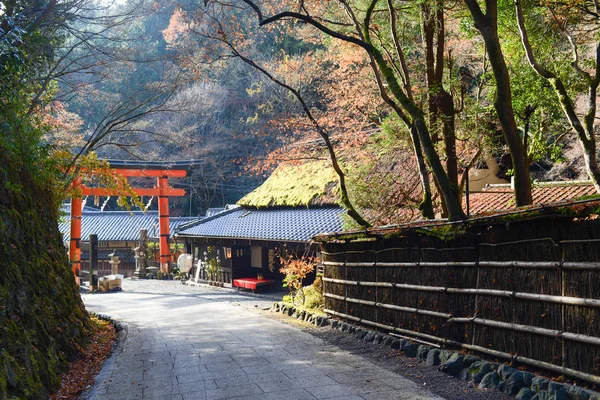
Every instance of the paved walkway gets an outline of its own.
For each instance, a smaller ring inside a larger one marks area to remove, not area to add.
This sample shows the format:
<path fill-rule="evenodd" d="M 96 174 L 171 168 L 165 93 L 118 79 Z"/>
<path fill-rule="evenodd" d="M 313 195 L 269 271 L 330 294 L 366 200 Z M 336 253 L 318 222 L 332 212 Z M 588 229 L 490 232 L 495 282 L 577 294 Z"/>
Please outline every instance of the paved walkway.
<path fill-rule="evenodd" d="M 240 294 L 226 289 L 186 287 L 174 282 L 131 281 L 126 279 L 122 293 L 83 295 L 87 310 L 108 315 L 128 326 L 126 338 L 119 344 L 115 353 L 105 364 L 94 386 L 87 395 L 86 399 L 197 399 L 201 400 L 232 399 L 264 400 L 275 399 L 296 400 L 313 399 L 439 399 L 416 384 L 390 371 L 383 369 L 360 357 L 341 350 L 293 326 L 268 318 L 253 310 L 270 306 L 274 299 L 258 295 Z"/>

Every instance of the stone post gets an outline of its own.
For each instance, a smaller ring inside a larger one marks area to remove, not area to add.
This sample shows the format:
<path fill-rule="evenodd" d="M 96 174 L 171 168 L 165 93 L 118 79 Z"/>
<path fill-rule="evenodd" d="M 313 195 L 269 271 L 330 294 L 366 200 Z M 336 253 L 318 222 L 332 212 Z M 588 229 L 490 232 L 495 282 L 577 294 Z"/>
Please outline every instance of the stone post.
<path fill-rule="evenodd" d="M 89 287 L 90 291 L 98 288 L 98 236 L 95 234 L 89 234 L 89 264 L 88 268 L 89 274 Z"/>

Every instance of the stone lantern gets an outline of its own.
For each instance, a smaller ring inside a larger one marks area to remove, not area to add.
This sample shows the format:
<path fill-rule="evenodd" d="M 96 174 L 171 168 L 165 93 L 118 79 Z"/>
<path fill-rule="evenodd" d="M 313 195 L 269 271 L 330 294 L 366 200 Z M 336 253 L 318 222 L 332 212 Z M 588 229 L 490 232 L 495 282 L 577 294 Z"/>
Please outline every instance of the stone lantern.
<path fill-rule="evenodd" d="M 114 252 L 108 255 L 110 258 L 109 264 L 111 264 L 111 274 L 113 275 L 118 274 L 118 269 L 120 262 L 119 258 L 116 254 L 116 252 Z"/>
<path fill-rule="evenodd" d="M 134 275 L 137 278 L 142 278 L 140 279 L 146 278 L 146 254 L 144 246 L 140 246 L 133 249 L 135 253 L 136 269 Z"/>

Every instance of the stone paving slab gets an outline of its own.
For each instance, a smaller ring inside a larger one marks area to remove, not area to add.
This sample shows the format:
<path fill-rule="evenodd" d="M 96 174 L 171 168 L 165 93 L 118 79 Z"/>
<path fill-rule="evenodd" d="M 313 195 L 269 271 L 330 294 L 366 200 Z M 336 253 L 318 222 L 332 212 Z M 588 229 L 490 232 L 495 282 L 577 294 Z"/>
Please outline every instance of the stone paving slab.
<path fill-rule="evenodd" d="M 126 325 L 126 334 L 113 355 L 105 364 L 93 388 L 82 398 L 87 399 L 133 399 L 210 400 L 233 399 L 256 400 L 280 399 L 289 400 L 341 399 L 348 400 L 408 399 L 412 400 L 441 399 L 409 380 L 373 364 L 367 360 L 339 349 L 295 327 L 263 316 L 253 310 L 269 306 L 273 300 L 267 296 L 254 296 L 221 289 L 196 287 L 184 287 L 171 282 L 130 282 L 126 279 L 123 284 L 124 291 L 119 293 L 83 295 L 87 310 L 108 315 Z"/>

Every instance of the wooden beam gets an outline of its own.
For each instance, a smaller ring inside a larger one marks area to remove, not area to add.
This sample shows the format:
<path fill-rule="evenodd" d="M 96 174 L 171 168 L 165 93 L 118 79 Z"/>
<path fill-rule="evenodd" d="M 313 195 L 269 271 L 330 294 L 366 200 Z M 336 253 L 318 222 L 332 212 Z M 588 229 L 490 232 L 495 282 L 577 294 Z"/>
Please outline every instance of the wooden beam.
<path fill-rule="evenodd" d="M 115 172 L 123 176 L 134 177 L 185 177 L 187 173 L 185 170 L 155 170 L 133 169 L 114 169 Z"/>
<path fill-rule="evenodd" d="M 178 197 L 187 195 L 184 189 L 180 189 L 168 187 L 163 189 L 161 189 L 154 187 L 156 188 L 133 188 L 133 191 L 139 196 L 158 196 L 160 195 Z M 82 195 L 87 196 L 114 196 L 123 195 L 124 193 L 115 189 L 101 188 L 89 188 L 82 185 Z"/>

